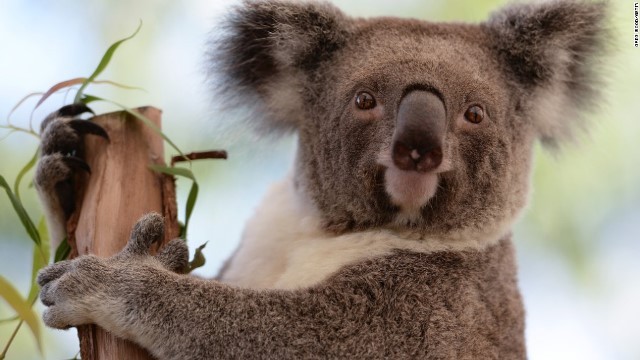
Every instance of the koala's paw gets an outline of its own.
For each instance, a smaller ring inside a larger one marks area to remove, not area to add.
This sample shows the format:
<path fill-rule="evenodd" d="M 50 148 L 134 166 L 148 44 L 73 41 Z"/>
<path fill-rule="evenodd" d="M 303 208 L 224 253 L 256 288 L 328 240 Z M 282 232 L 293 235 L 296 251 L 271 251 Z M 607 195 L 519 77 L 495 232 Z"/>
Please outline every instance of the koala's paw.
<path fill-rule="evenodd" d="M 149 256 L 149 248 L 153 243 L 161 241 L 164 235 L 164 219 L 160 214 L 154 213 L 150 213 L 145 215 L 134 225 L 129 242 L 123 250 L 118 256 L 125 258 Z M 182 273 L 188 268 L 188 248 L 184 240 L 180 239 L 173 239 L 164 246 L 154 258 L 165 268 L 173 272 Z"/>
<path fill-rule="evenodd" d="M 161 214 L 151 213 L 142 217 L 133 228 L 130 239 L 123 250 L 112 258 L 100 258 L 90 255 L 67 261 L 58 262 L 43 269 L 38 273 L 37 282 L 41 287 L 40 296 L 42 303 L 48 307 L 43 314 L 43 319 L 46 325 L 55 328 L 65 329 L 73 326 L 104 321 L 105 317 L 116 316 L 121 312 L 128 294 L 140 292 L 135 287 L 142 283 L 153 287 L 155 282 L 162 286 L 162 274 L 167 270 L 174 272 L 182 272 L 188 267 L 188 248 L 182 239 L 171 240 L 155 257 L 149 254 L 150 245 L 161 240 L 164 233 L 164 222 Z"/>
<path fill-rule="evenodd" d="M 45 206 L 50 207 L 50 211 L 58 213 L 62 212 L 66 219 L 72 213 L 75 202 L 73 198 L 73 176 L 76 171 L 90 172 L 90 168 L 83 158 L 83 135 L 90 134 L 100 136 L 108 140 L 108 136 L 104 129 L 91 121 L 79 119 L 79 115 L 93 111 L 84 104 L 74 104 L 62 107 L 62 108 L 46 117 L 41 126 L 41 157 L 36 170 L 34 182 L 38 190 L 45 199 Z"/>
<path fill-rule="evenodd" d="M 111 270 L 105 260 L 94 256 L 83 256 L 74 260 L 62 261 L 51 265 L 41 270 L 38 275 L 37 282 L 41 286 L 40 297 L 43 304 L 48 307 L 43 314 L 43 320 L 47 326 L 60 329 L 66 329 L 72 326 L 76 326 L 93 322 L 92 311 L 98 308 L 104 300 L 109 280 L 113 276 Z"/>

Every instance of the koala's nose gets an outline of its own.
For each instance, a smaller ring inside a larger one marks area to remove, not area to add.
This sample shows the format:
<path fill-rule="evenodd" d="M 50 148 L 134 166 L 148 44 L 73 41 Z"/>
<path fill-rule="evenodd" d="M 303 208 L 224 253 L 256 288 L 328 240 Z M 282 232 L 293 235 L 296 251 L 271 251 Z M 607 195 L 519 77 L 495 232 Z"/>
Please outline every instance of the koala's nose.
<path fill-rule="evenodd" d="M 414 90 L 405 95 L 400 103 L 396 127 L 392 141 L 392 158 L 394 163 L 399 169 L 407 171 L 427 172 L 435 169 L 442 163 L 443 155 L 442 149 L 446 130 L 446 115 L 444 105 L 441 99 L 432 92 L 421 90 Z"/>

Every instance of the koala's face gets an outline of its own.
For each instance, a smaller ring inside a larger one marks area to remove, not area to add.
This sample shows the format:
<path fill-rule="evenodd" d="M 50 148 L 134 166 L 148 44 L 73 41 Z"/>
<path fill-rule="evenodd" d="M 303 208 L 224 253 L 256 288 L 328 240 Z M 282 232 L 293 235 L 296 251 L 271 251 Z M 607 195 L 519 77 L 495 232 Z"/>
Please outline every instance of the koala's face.
<path fill-rule="evenodd" d="M 419 227 L 429 232 L 448 233 L 453 228 L 485 227 L 506 216 L 512 217 L 523 205 L 533 136 L 531 127 L 510 116 L 514 111 L 506 81 L 497 61 L 490 53 L 487 38 L 476 35 L 478 28 L 440 25 L 400 20 L 374 20 L 359 23 L 348 43 L 335 57 L 331 64 L 320 71 L 322 83 L 310 84 L 313 89 L 302 93 L 304 103 L 309 105 L 309 119 L 300 128 L 300 162 L 301 182 L 321 208 L 328 225 L 338 230 L 384 225 Z"/>
<path fill-rule="evenodd" d="M 326 228 L 336 232 L 379 227 L 410 229 L 423 236 L 482 237 L 505 231 L 526 202 L 532 146 L 536 138 L 551 142 L 567 133 L 567 123 L 577 116 L 575 110 L 593 90 L 591 64 L 601 33 L 602 6 L 560 2 L 536 7 L 519 6 L 495 15 L 490 22 L 477 25 L 441 24 L 399 19 L 350 19 L 328 5 L 271 3 L 246 3 L 231 21 L 231 36 L 222 53 L 231 86 L 253 93 L 259 100 L 268 128 L 295 128 L 299 134 L 299 152 L 296 164 L 296 185 L 313 200 L 323 217 Z"/>

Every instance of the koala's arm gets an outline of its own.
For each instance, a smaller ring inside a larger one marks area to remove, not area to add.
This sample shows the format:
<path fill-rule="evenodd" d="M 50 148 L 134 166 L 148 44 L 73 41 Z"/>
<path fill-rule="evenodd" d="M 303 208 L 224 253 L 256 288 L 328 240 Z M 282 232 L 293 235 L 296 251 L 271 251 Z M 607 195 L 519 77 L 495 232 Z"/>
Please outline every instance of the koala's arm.
<path fill-rule="evenodd" d="M 174 273 L 186 264 L 189 255 L 183 240 L 173 240 L 157 257 L 148 256 L 147 246 L 161 236 L 162 218 L 151 214 L 138 223 L 127 246 L 120 254 L 108 259 L 86 256 L 52 265 L 39 274 L 42 301 L 48 308 L 43 316 L 47 325 L 59 328 L 95 323 L 118 336 L 132 340 L 149 350 L 160 359 L 250 358 L 264 356 L 274 358 L 345 357 L 403 357 L 484 358 L 488 357 L 523 358 L 524 346 L 516 340 L 523 337 L 522 308 L 515 283 L 513 257 L 510 241 L 504 241 L 485 252 L 430 254 L 400 252 L 347 267 L 317 286 L 296 290 L 256 290 L 233 287 L 217 282 Z M 504 334 L 512 334 L 513 338 L 504 338 Z"/>
<path fill-rule="evenodd" d="M 40 157 L 35 172 L 34 183 L 43 208 L 49 231 L 51 245 L 54 250 L 66 236 L 66 221 L 74 210 L 75 204 L 75 173 L 79 171 L 90 172 L 89 167 L 83 158 L 84 154 L 83 135 L 92 134 L 100 136 L 108 141 L 109 137 L 103 128 L 93 122 L 79 119 L 80 114 L 92 112 L 85 104 L 71 104 L 63 107 L 46 117 L 42 122 L 41 129 Z"/>
<path fill-rule="evenodd" d="M 40 275 L 42 302 L 49 307 L 44 313 L 44 321 L 49 327 L 64 328 L 89 323 L 95 323 L 120 337 L 132 340 L 147 349 L 159 359 L 251 358 L 262 355 L 277 358 L 294 358 L 352 353 L 367 342 L 374 333 L 364 336 L 363 332 L 371 315 L 383 311 L 369 297 L 377 295 L 365 293 L 363 284 L 347 284 L 336 282 L 320 288 L 292 291 L 263 291 L 237 288 L 217 282 L 174 273 L 165 268 L 162 262 L 150 257 L 143 259 L 139 256 L 121 255 L 113 259 L 105 259 L 89 256 L 52 266 Z M 362 344 L 357 347 L 349 347 L 353 342 Z"/>

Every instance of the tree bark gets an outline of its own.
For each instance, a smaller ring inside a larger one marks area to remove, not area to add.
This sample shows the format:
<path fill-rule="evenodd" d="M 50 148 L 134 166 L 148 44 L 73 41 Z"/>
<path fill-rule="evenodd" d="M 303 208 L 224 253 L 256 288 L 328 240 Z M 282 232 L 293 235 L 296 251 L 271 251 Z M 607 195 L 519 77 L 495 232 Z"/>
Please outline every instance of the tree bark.
<path fill-rule="evenodd" d="M 72 248 L 71 257 L 87 254 L 108 257 L 120 251 L 128 241 L 132 227 L 141 216 L 149 212 L 157 212 L 165 216 L 165 238 L 152 252 L 179 234 L 174 177 L 155 173 L 147 167 L 151 164 L 164 164 L 163 140 L 157 133 L 126 112 L 116 112 L 95 117 L 92 121 L 102 126 L 108 133 L 110 142 L 96 136 L 86 136 L 85 142 L 86 150 L 85 158 L 91 169 L 91 174 L 77 174 L 77 198 L 76 211 L 67 224 L 69 242 Z M 85 360 L 125 359 L 139 360 L 153 358 L 147 352 L 129 341 L 118 338 L 95 325 L 78 326 L 81 358 Z M 151 106 L 135 109 L 161 127 L 161 111 Z"/>

